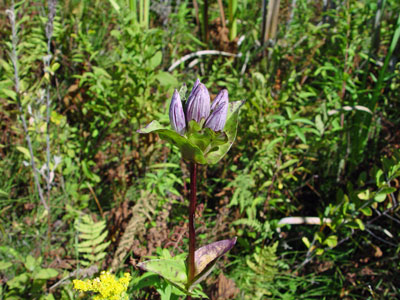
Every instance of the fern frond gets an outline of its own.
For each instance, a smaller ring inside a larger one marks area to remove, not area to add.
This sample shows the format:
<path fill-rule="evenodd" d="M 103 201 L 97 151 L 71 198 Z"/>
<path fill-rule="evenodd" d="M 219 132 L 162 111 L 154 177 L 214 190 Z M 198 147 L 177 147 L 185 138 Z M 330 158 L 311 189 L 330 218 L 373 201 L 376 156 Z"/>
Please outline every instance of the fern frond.
<path fill-rule="evenodd" d="M 77 252 L 82 256 L 81 263 L 82 265 L 87 266 L 95 264 L 100 262 L 106 255 L 105 249 L 109 246 L 111 242 L 106 240 L 108 234 L 105 221 L 94 222 L 89 215 L 83 215 L 80 219 L 76 221 L 75 226 L 74 226 L 77 231 L 80 242 L 77 243 L 76 248 Z"/>
<path fill-rule="evenodd" d="M 136 205 L 132 209 L 132 216 L 119 242 L 118 247 L 114 255 L 111 268 L 115 270 L 119 267 L 124 260 L 126 256 L 134 241 L 135 237 L 143 229 L 143 225 L 150 212 L 154 212 L 157 204 L 157 197 L 152 194 L 143 191 L 139 200 Z"/>

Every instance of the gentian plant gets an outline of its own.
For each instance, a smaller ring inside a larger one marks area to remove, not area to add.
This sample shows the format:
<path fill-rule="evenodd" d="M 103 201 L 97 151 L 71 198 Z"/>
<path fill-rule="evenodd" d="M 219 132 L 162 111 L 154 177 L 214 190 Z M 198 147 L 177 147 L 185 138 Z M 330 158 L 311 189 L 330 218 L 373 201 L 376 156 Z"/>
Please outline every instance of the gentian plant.
<path fill-rule="evenodd" d="M 139 133 L 158 133 L 161 138 L 172 143 L 180 149 L 183 159 L 190 164 L 190 185 L 189 226 L 189 254 L 186 261 L 182 260 L 159 259 L 146 261 L 139 264 L 142 269 L 156 273 L 188 295 L 188 299 L 199 294 L 193 291 L 195 286 L 209 274 L 218 259 L 233 247 L 236 242 L 236 238 L 214 242 L 195 250 L 196 244 L 196 238 L 194 224 L 194 217 L 196 208 L 197 164 L 215 164 L 228 152 L 236 137 L 239 111 L 244 101 L 229 102 L 228 91 L 225 89 L 221 90 L 211 104 L 209 93 L 205 85 L 198 78 L 185 102 L 186 85 L 182 87 L 179 92 L 175 90 L 172 97 L 169 112 L 169 116 L 172 129 L 165 128 L 157 121 L 153 121 L 143 129 L 138 130 Z"/>

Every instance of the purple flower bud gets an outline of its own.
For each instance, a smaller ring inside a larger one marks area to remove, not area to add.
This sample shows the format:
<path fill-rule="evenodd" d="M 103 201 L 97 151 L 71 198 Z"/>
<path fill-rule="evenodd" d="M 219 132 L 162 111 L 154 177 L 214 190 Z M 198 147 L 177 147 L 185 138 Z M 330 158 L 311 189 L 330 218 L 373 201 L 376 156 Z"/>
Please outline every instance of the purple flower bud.
<path fill-rule="evenodd" d="M 222 102 L 229 102 L 228 93 L 227 89 L 222 89 L 217 95 L 213 101 L 211 107 L 211 111 L 215 110 Z"/>
<path fill-rule="evenodd" d="M 170 122 L 172 127 L 175 131 L 181 135 L 185 133 L 186 128 L 186 124 L 185 117 L 184 113 L 180 96 L 177 90 L 175 88 L 175 90 L 172 97 L 170 106 L 169 111 Z"/>
<path fill-rule="evenodd" d="M 229 105 L 228 92 L 225 88 L 224 90 L 220 91 L 213 102 L 212 107 L 211 105 L 212 112 L 205 124 L 204 127 L 212 129 L 214 131 L 221 131 L 223 130 L 225 126 L 228 108 Z"/>
<path fill-rule="evenodd" d="M 197 78 L 195 83 L 194 84 L 193 89 L 192 87 L 191 93 L 190 93 L 188 98 L 190 98 L 193 94 L 194 91 L 200 83 L 200 80 Z"/>
<path fill-rule="evenodd" d="M 210 113 L 210 98 L 209 93 L 207 89 L 204 84 L 197 80 L 193 89 L 188 98 L 186 105 L 185 104 L 186 119 L 188 123 L 192 120 L 194 120 L 199 124 L 202 119 L 206 120 Z"/>

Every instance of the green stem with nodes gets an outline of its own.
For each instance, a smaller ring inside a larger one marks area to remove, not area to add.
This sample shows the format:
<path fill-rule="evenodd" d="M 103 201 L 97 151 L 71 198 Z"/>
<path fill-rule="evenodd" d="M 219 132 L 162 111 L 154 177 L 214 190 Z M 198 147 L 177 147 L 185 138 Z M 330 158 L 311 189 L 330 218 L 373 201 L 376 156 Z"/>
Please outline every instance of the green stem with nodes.
<path fill-rule="evenodd" d="M 190 199 L 189 210 L 189 245 L 188 268 L 188 283 L 193 282 L 195 270 L 195 255 L 196 237 L 195 233 L 194 220 L 196 208 L 196 197 L 197 175 L 197 164 L 192 162 L 190 164 L 190 196 L 189 201 Z M 193 298 L 190 296 L 188 296 L 187 300 L 191 300 Z"/>

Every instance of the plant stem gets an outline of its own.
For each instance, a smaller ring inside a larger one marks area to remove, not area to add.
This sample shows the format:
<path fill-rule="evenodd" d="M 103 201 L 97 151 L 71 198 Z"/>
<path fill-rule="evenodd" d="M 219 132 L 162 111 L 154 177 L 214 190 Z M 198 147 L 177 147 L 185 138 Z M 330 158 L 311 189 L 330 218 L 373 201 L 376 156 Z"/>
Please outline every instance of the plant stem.
<path fill-rule="evenodd" d="M 204 0 L 203 9 L 203 19 L 204 33 L 203 31 L 204 37 L 204 41 L 207 45 L 208 44 L 209 38 L 209 34 L 208 17 L 208 0 Z"/>
<path fill-rule="evenodd" d="M 196 241 L 194 221 L 196 206 L 196 196 L 197 174 L 197 164 L 192 162 L 190 164 L 190 187 L 191 193 L 190 191 L 189 218 L 189 248 L 188 271 L 188 282 L 189 284 L 193 281 L 194 277 L 195 267 L 195 259 L 194 255 L 195 251 Z M 188 299 L 190 300 L 192 296 L 188 296 Z"/>
<path fill-rule="evenodd" d="M 236 38 L 237 34 L 237 11 L 238 1 L 236 0 L 229 0 L 228 4 L 229 18 L 229 40 L 232 41 Z"/>

